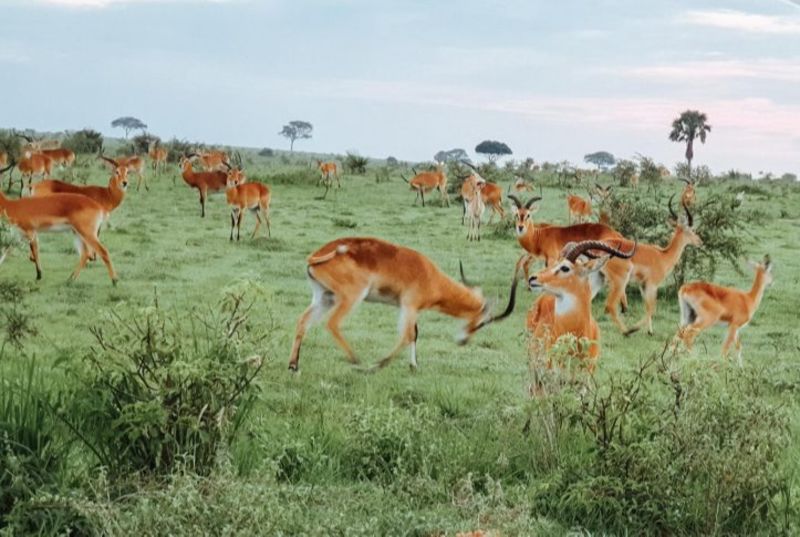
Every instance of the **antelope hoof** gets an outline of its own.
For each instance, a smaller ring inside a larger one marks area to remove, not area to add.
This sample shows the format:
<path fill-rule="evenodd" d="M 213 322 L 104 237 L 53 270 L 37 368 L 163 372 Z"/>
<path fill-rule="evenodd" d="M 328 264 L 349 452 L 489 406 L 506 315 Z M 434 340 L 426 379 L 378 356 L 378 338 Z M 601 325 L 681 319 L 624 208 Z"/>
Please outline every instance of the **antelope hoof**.
<path fill-rule="evenodd" d="M 634 327 L 624 331 L 623 334 L 626 337 L 628 337 L 633 334 L 639 331 L 640 329 L 640 327 Z"/>
<path fill-rule="evenodd" d="M 37 269 L 37 274 L 36 279 L 37 281 L 42 279 L 42 275 L 41 271 Z"/>
<path fill-rule="evenodd" d="M 296 363 L 290 362 L 288 368 L 290 372 L 297 373 L 298 371 L 298 364 Z"/>

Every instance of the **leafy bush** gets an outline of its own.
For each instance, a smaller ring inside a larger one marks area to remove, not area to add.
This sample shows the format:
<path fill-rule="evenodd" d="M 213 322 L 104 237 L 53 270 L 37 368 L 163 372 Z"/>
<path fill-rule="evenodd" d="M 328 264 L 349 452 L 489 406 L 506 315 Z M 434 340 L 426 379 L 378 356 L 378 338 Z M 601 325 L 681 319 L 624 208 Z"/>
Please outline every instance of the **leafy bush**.
<path fill-rule="evenodd" d="M 648 184 L 657 184 L 662 180 L 660 167 L 652 158 L 640 155 L 638 156 L 639 166 L 638 164 L 640 178 L 640 182 Z"/>
<path fill-rule="evenodd" d="M 131 150 L 133 154 L 142 155 L 147 155 L 151 143 L 160 143 L 161 139 L 157 136 L 147 133 L 143 133 L 136 136 L 131 139 Z"/>
<path fill-rule="evenodd" d="M 613 168 L 612 173 L 615 179 L 616 179 L 620 186 L 625 187 L 630 186 L 633 177 L 637 172 L 637 168 L 635 163 L 629 160 L 622 159 L 617 161 L 617 165 Z"/>
<path fill-rule="evenodd" d="M 353 153 L 348 152 L 342 162 L 343 168 L 347 173 L 359 175 L 364 175 L 366 172 L 369 159 Z"/>
<path fill-rule="evenodd" d="M 75 154 L 95 154 L 99 153 L 103 146 L 103 136 L 100 132 L 87 128 L 75 132 L 69 133 L 62 142 L 62 146 L 73 151 Z"/>
<path fill-rule="evenodd" d="M 105 323 L 91 329 L 98 345 L 87 357 L 90 366 L 89 377 L 76 395 L 76 408 L 71 414 L 82 418 L 73 427 L 112 475 L 124 475 L 130 472 L 166 474 L 181 466 L 206 475 L 213 466 L 219 450 L 234 438 L 251 406 L 255 392 L 254 382 L 264 362 L 261 356 L 245 354 L 264 343 L 264 334 L 250 323 L 249 316 L 255 305 L 248 291 L 229 291 L 216 309 L 205 312 L 195 311 L 187 315 L 169 314 L 156 305 L 142 312 L 110 313 Z"/>
<path fill-rule="evenodd" d="M 310 185 L 314 185 L 318 183 L 320 179 L 320 174 L 318 170 L 310 168 L 296 168 L 283 171 L 270 175 L 269 182 L 273 184 L 280 184 L 299 185 L 303 184 Z"/>
<path fill-rule="evenodd" d="M 764 400 L 758 375 L 741 369 L 723 377 L 705 367 L 693 372 L 680 371 L 665 353 L 645 360 L 635 369 L 600 382 L 593 376 L 575 396 L 556 387 L 532 403 L 531 430 L 545 431 L 553 446 L 568 445 L 571 452 L 567 458 L 551 448 L 558 460 L 546 487 L 538 488 L 533 497 L 534 508 L 563 522 L 599 532 L 614 534 L 686 535 L 777 533 L 786 532 L 791 513 L 789 499 L 790 475 L 783 456 L 790 440 L 788 413 Z"/>
<path fill-rule="evenodd" d="M 390 167 L 395 167 L 399 165 L 399 163 L 398 159 L 392 156 L 390 156 L 386 158 L 386 165 Z"/>
<path fill-rule="evenodd" d="M 275 155 L 275 151 L 273 149 L 269 148 L 262 148 L 258 153 L 259 156 L 266 157 L 272 157 Z"/>
<path fill-rule="evenodd" d="M 4 151 L 16 160 L 19 160 L 22 146 L 21 138 L 15 135 L 12 131 L 0 130 L 0 151 Z"/>
<path fill-rule="evenodd" d="M 179 161 L 182 156 L 193 152 L 197 148 L 197 144 L 193 144 L 185 140 L 181 140 L 174 138 L 169 141 L 161 145 L 168 151 L 168 162 L 174 163 Z"/>
<path fill-rule="evenodd" d="M 36 335 L 37 331 L 29 312 L 29 308 L 25 303 L 26 291 L 18 283 L 11 281 L 0 281 L 0 324 L 3 334 L 3 341 L 0 347 L 0 358 L 4 357 L 6 347 L 10 345 L 18 352 L 23 349 L 25 338 Z"/>

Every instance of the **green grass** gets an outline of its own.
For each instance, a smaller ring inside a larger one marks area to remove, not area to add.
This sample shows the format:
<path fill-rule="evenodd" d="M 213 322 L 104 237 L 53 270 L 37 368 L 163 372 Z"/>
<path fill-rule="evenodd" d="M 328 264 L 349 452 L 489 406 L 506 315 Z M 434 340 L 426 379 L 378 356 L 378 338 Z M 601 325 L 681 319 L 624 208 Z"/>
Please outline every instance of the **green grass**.
<path fill-rule="evenodd" d="M 39 334 L 28 341 L 25 352 L 48 366 L 54 382 L 62 378 L 64 369 L 77 368 L 94 341 L 88 328 L 102 323 L 105 310 L 118 309 L 130 314 L 157 301 L 181 313 L 216 302 L 225 288 L 247 280 L 268 290 L 270 311 L 262 312 L 276 321 L 267 361 L 260 378 L 261 394 L 245 439 L 233 446 L 231 475 L 219 476 L 218 488 L 243 497 L 237 508 L 258 510 L 260 495 L 274 533 L 340 533 L 345 528 L 362 528 L 349 534 L 421 534 L 480 528 L 500 529 L 506 534 L 563 533 L 572 525 L 545 519 L 530 508 L 528 497 L 543 470 L 541 461 L 533 460 L 522 431 L 528 406 L 529 373 L 524 328 L 525 312 L 535 297 L 522 287 L 517 310 L 510 319 L 479 332 L 465 348 L 453 343 L 460 323 L 429 311 L 421 316 L 417 374 L 409 373 L 406 353 L 379 374 L 364 376 L 352 370 L 322 324 L 311 329 L 305 341 L 298 375 L 286 371 L 296 319 L 311 300 L 305 273 L 305 256 L 327 242 L 341 236 L 376 236 L 420 250 L 455 277 L 462 259 L 468 278 L 479 283 L 501 309 L 521 247 L 511 235 L 484 227 L 482 242 L 467 242 L 459 204 L 412 206 L 414 196 L 399 178 L 375 184 L 372 174 L 342 177 L 343 187 L 322 201 L 314 184 L 272 184 L 272 239 L 248 239 L 255 221 L 247 214 L 240 242 L 229 242 L 229 215 L 223 194 L 211 195 L 202 220 L 196 193 L 183 184 L 174 165 L 165 176 L 151 178 L 151 192 L 130 192 L 101 235 L 119 274 L 119 286 L 113 287 L 101 262 L 92 262 L 75 283 L 66 282 L 77 260 L 70 234 L 45 234 L 40 238 L 44 280 L 34 282 L 34 269 L 25 251 L 17 250 L 0 269 L 0 277 L 30 285 L 29 305 Z M 756 259 L 769 251 L 775 263 L 775 279 L 752 323 L 743 332 L 746 369 L 784 368 L 787 378 L 796 378 L 800 337 L 795 316 L 800 299 L 798 236 L 800 229 L 800 189 L 787 187 L 769 200 L 754 194 L 745 202 L 768 213 L 765 226 L 752 228 L 749 250 Z M 410 434 L 408 449 L 398 454 L 404 464 L 440 464 L 424 475 L 438 478 L 367 480 L 353 472 L 360 462 L 345 463 L 349 453 L 358 452 L 358 420 L 368 420 L 365 431 L 381 431 L 380 417 L 410 421 L 398 434 Z M 602 332 L 602 355 L 596 376 L 601 384 L 634 366 L 639 358 L 658 352 L 677 329 L 678 311 L 675 296 L 660 296 L 654 334 L 622 338 L 602 312 L 602 299 L 595 300 L 594 311 Z M 365 303 L 346 321 L 343 332 L 365 364 L 373 363 L 392 347 L 397 337 L 397 309 Z M 725 331 L 716 327 L 699 337 L 696 353 L 683 359 L 688 370 L 712 368 L 726 374 L 718 354 Z M 565 191 L 545 187 L 540 219 L 562 223 L 566 212 Z M 791 410 L 793 439 L 787 458 L 800 456 L 796 388 L 771 397 Z M 151 509 L 171 510 L 168 495 L 124 509 L 132 532 Z M 257 157 L 249 173 L 265 179 L 284 169 L 273 160 Z M 749 288 L 752 275 L 741 276 L 726 265 L 716 279 L 720 283 Z M 18 362 L 29 359 L 7 350 L 0 375 L 11 377 L 22 373 Z M 643 313 L 637 289 L 629 288 L 632 321 Z M 454 469 L 426 449 L 447 453 L 465 466 Z M 726 185 L 699 189 L 699 199 L 727 189 Z M 106 183 L 106 171 L 93 169 L 90 183 Z M 447 447 L 413 446 L 414 441 L 433 439 Z M 314 513 L 303 522 L 305 509 Z M 84 463 L 90 455 L 78 452 Z"/>

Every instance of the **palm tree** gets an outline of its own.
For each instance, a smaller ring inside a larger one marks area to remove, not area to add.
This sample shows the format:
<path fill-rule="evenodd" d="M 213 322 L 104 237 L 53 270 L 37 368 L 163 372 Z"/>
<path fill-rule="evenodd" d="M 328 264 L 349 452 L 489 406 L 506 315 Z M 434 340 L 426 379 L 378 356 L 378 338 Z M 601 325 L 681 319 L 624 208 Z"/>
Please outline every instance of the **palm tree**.
<path fill-rule="evenodd" d="M 701 143 L 705 143 L 707 133 L 711 131 L 711 126 L 706 123 L 708 118 L 705 113 L 691 110 L 687 110 L 672 122 L 672 130 L 669 135 L 670 140 L 676 142 L 686 142 L 686 150 L 685 155 L 687 159 L 689 175 L 691 179 L 691 163 L 694 156 L 693 146 L 694 140 L 699 138 Z"/>

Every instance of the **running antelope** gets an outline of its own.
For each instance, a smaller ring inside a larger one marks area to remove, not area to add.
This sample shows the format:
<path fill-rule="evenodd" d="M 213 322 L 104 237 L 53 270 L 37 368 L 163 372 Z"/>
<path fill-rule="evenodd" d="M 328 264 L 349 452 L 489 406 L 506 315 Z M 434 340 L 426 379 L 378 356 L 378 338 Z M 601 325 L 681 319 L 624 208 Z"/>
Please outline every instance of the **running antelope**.
<path fill-rule="evenodd" d="M 738 364 L 742 366 L 742 348 L 740 332 L 752 319 L 762 300 L 765 290 L 773 281 L 772 264 L 769 256 L 765 256 L 763 263 L 752 263 L 755 271 L 754 281 L 749 291 L 745 291 L 704 282 L 696 282 L 683 285 L 678 292 L 681 314 L 681 327 L 676 337 L 681 340 L 690 351 L 694 340 L 699 333 L 718 323 L 728 324 L 728 333 L 722 347 L 722 356 L 727 357 L 732 344 L 736 347 Z"/>
<path fill-rule="evenodd" d="M 410 185 L 410 189 L 416 191 L 415 205 L 417 200 L 421 198 L 423 208 L 425 204 L 424 194 L 429 192 L 435 189 L 439 191 L 442 200 L 449 208 L 449 198 L 447 192 L 447 178 L 444 167 L 441 163 L 436 165 L 436 170 L 418 173 L 414 170 L 415 175 L 410 181 L 403 178 L 404 181 Z"/>
<path fill-rule="evenodd" d="M 117 277 L 107 250 L 99 240 L 97 234 L 100 226 L 107 216 L 105 209 L 95 201 L 87 196 L 75 194 L 54 194 L 49 196 L 14 200 L 8 198 L 0 191 L 0 213 L 13 225 L 20 229 L 30 243 L 30 260 L 35 264 L 37 281 L 42 278 L 42 272 L 39 257 L 38 232 L 43 231 L 53 231 L 61 229 L 70 229 L 75 233 L 77 246 L 80 256 L 79 262 L 72 274 L 70 279 L 77 279 L 93 252 L 99 253 L 108 270 L 112 283 L 116 285 Z"/>
<path fill-rule="evenodd" d="M 426 310 L 436 310 L 446 315 L 464 320 L 466 324 L 457 340 L 459 344 L 466 344 L 475 332 L 493 322 L 503 320 L 512 313 L 515 305 L 517 279 L 515 273 L 511 288 L 509 302 L 504 312 L 498 315 L 491 315 L 489 304 L 479 288 L 456 282 L 445 274 L 426 256 L 416 251 L 375 238 L 342 238 L 328 243 L 309 256 L 306 270 L 312 289 L 312 303 L 299 318 L 289 363 L 289 370 L 297 371 L 302 340 L 309 326 L 333 310 L 326 326 L 336 342 L 344 351 L 351 364 L 359 363 L 353 350 L 340 332 L 340 323 L 362 301 L 386 303 L 400 308 L 399 339 L 395 346 L 373 369 L 384 368 L 404 348 L 410 344 L 410 363 L 412 370 L 417 367 L 416 346 L 418 332 L 417 319 L 420 312 Z"/>
<path fill-rule="evenodd" d="M 335 179 L 339 188 L 341 188 L 340 178 L 337 163 L 332 161 L 324 162 L 320 160 L 316 160 L 317 167 L 320 172 L 320 179 L 318 184 L 323 183 L 322 184 L 326 185 L 326 188 L 330 188 L 333 183 L 333 179 Z"/>
<path fill-rule="evenodd" d="M 257 220 L 256 225 L 251 238 L 255 238 L 258 230 L 262 223 L 262 216 L 267 230 L 267 237 L 271 236 L 269 213 L 269 207 L 271 199 L 270 188 L 260 183 L 247 183 L 244 172 L 241 168 L 241 161 L 239 157 L 237 167 L 228 166 L 226 185 L 226 196 L 228 204 L 231 208 L 231 225 L 230 240 L 233 241 L 233 231 L 236 226 L 236 240 L 240 240 L 240 227 L 245 211 L 249 210 L 253 212 Z"/>
<path fill-rule="evenodd" d="M 684 204 L 685 219 L 680 221 L 673 208 L 673 195 L 669 201 L 670 222 L 674 227 L 674 232 L 667 246 L 663 247 L 647 244 L 641 244 L 631 259 L 633 270 L 631 274 L 632 279 L 639 283 L 645 307 L 645 316 L 629 330 L 626 335 L 634 332 L 646 325 L 648 334 L 653 335 L 653 318 L 656 308 L 658 289 L 672 272 L 674 268 L 678 263 L 685 249 L 689 246 L 699 247 L 703 242 L 694 229 L 694 219 L 688 207 Z"/>
<path fill-rule="evenodd" d="M 181 157 L 180 164 L 183 179 L 187 185 L 198 190 L 201 209 L 201 217 L 205 217 L 205 203 L 209 192 L 219 192 L 227 188 L 227 173 L 218 170 L 214 171 L 194 172 L 191 158 L 197 157 L 195 153 Z"/>
<path fill-rule="evenodd" d="M 532 306 L 527 319 L 527 327 L 536 339 L 542 342 L 545 350 L 549 350 L 560 337 L 572 334 L 578 341 L 577 355 L 583 359 L 588 359 L 588 371 L 593 372 L 600 353 L 600 331 L 591 311 L 591 301 L 600 286 L 596 278 L 611 257 L 630 259 L 636 251 L 636 243 L 626 254 L 606 242 L 590 240 L 567 244 L 555 265 L 544 269 L 527 280 L 531 290 L 545 292 Z M 598 258 L 592 251 L 606 252 L 605 256 Z M 581 257 L 589 258 L 584 261 Z"/>

